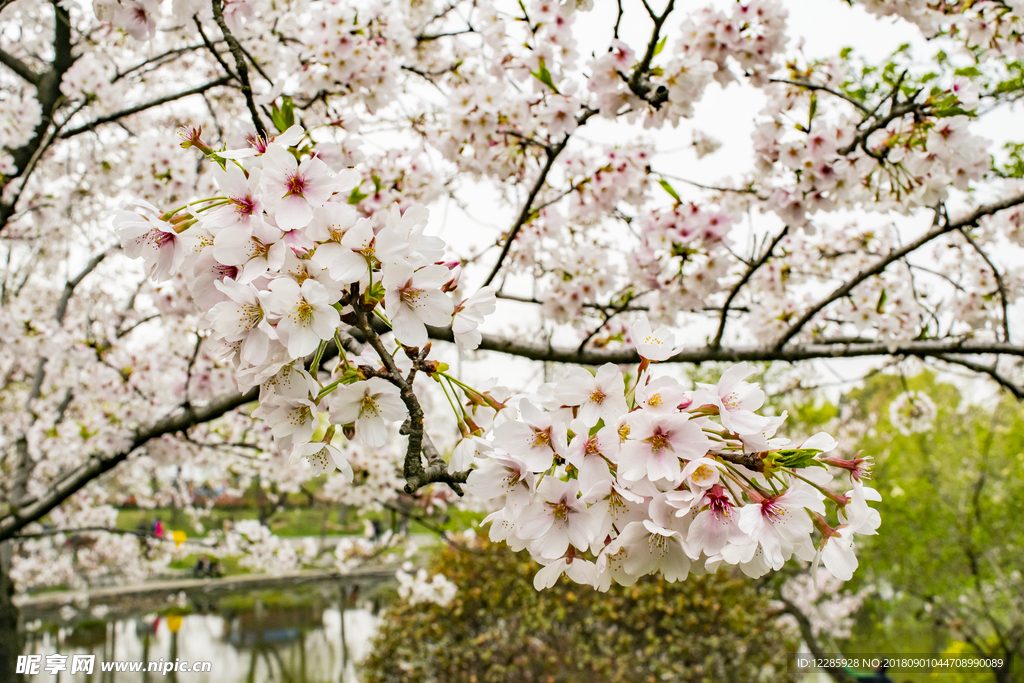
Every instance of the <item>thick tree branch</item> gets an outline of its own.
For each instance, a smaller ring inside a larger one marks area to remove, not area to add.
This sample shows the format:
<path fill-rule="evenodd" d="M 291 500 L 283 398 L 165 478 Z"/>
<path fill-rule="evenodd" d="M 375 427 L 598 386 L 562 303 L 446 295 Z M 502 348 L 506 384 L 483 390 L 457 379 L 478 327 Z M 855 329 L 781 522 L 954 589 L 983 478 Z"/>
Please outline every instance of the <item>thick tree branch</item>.
<path fill-rule="evenodd" d="M 10 150 L 15 170 L 4 177 L 4 189 L 13 180 L 26 175 L 21 187 L 23 188 L 30 171 L 51 140 L 49 132 L 58 105 L 62 98 L 60 85 L 64 75 L 72 65 L 75 59 L 72 53 L 71 29 L 68 11 L 55 0 L 51 0 L 54 10 L 55 23 L 53 44 L 54 56 L 50 69 L 37 77 L 35 84 L 41 117 L 31 139 L 20 147 Z M 5 202 L 0 201 L 0 231 L 1 233 L 15 212 L 20 190 L 11 201 Z"/>
<path fill-rule="evenodd" d="M 402 472 L 406 480 L 405 492 L 411 493 L 428 484 L 436 482 L 445 483 L 459 495 L 464 495 L 461 486 L 468 479 L 469 471 L 449 473 L 447 465 L 424 430 L 424 413 L 414 390 L 415 374 L 429 352 L 429 342 L 423 350 L 411 349 L 407 351 L 413 363 L 409 376 L 404 376 L 367 317 L 367 310 L 358 291 L 353 296 L 352 307 L 356 317 L 357 328 L 381 359 L 387 372 L 387 378 L 399 388 L 401 397 L 409 413 L 409 418 L 399 431 L 408 436 L 408 444 Z M 427 461 L 427 466 L 423 466 L 423 456 Z"/>
<path fill-rule="evenodd" d="M 0 63 L 6 66 L 16 73 L 21 78 L 33 85 L 38 86 L 42 77 L 21 60 L 0 48 Z"/>
<path fill-rule="evenodd" d="M 1024 357 L 1024 346 L 995 342 L 973 342 L 954 339 L 892 342 L 881 342 L 825 339 L 813 344 L 799 344 L 780 349 L 769 346 L 745 346 L 713 348 L 709 346 L 685 349 L 663 362 L 684 363 L 759 361 L 795 362 L 816 359 L 885 356 L 937 357 L 943 354 L 971 355 L 1002 355 Z M 538 361 L 570 363 L 587 365 L 618 364 L 637 364 L 640 360 L 635 350 L 630 348 L 612 349 L 587 349 L 581 352 L 577 347 L 552 347 L 548 345 L 484 334 L 479 348 Z M 441 341 L 455 341 L 450 328 L 427 327 L 431 338 Z"/>
<path fill-rule="evenodd" d="M 775 346 L 775 350 L 781 350 L 813 317 L 830 304 L 846 296 L 858 285 L 869 278 L 880 274 L 890 265 L 939 237 L 950 232 L 977 225 L 982 218 L 1024 203 L 1024 193 L 980 207 L 956 221 L 941 222 L 917 239 L 898 249 L 892 251 L 869 268 L 861 271 L 855 276 L 837 288 L 830 294 L 807 310 L 797 321 L 793 323 L 777 342 Z"/>
<path fill-rule="evenodd" d="M 236 393 L 222 397 L 197 410 L 181 411 L 162 420 L 147 428 L 138 430 L 132 442 L 124 449 L 111 455 L 95 455 L 51 486 L 45 495 L 19 508 L 12 508 L 11 512 L 0 518 L 0 541 L 12 538 L 27 525 L 40 519 L 90 482 L 112 469 L 125 460 L 137 449 L 152 439 L 182 431 L 194 426 L 212 421 L 241 406 L 258 398 L 258 389 L 254 388 L 244 394 Z"/>

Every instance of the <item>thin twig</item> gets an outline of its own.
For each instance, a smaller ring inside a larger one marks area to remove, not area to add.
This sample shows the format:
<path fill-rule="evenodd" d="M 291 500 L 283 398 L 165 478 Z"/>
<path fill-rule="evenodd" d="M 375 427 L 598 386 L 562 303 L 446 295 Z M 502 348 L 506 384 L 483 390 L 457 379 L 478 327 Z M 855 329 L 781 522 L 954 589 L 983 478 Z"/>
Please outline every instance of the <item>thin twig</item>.
<path fill-rule="evenodd" d="M 1009 297 L 1007 288 L 1002 274 L 987 254 L 970 235 L 966 229 L 960 227 L 959 231 L 974 249 L 988 265 L 992 270 L 996 280 L 1001 302 L 1002 314 L 1003 341 L 1010 342 L 1010 332 L 1008 311 L 1009 305 Z"/>
<path fill-rule="evenodd" d="M 775 344 L 775 349 L 780 350 L 819 312 L 833 302 L 846 296 L 858 285 L 870 277 L 880 274 L 891 264 L 901 259 L 937 238 L 950 232 L 976 225 L 982 218 L 1024 203 L 1024 193 L 1003 200 L 982 206 L 956 221 L 938 222 L 931 230 L 907 245 L 892 251 L 869 268 L 864 269 L 809 309 L 795 322 L 787 330 Z"/>
<path fill-rule="evenodd" d="M 244 52 L 239 42 L 230 30 L 225 20 L 223 12 L 224 5 L 222 0 L 213 0 L 212 5 L 215 20 L 228 44 L 234 58 L 236 70 L 251 118 L 256 130 L 257 135 L 264 138 L 268 136 L 267 130 L 263 123 L 256 107 L 250 81 Z"/>

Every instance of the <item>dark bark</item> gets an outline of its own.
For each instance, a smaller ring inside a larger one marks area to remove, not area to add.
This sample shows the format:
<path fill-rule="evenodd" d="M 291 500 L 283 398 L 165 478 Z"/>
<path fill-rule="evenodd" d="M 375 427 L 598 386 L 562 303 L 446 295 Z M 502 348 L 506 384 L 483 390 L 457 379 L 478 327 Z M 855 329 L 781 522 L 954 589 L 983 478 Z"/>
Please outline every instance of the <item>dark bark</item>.
<path fill-rule="evenodd" d="M 20 683 L 23 679 L 20 674 L 15 673 L 17 657 L 22 652 L 22 642 L 18 630 L 19 613 L 13 602 L 14 586 L 10 576 L 11 561 L 13 552 L 13 542 L 0 542 L 0 681 L 14 683 Z"/>

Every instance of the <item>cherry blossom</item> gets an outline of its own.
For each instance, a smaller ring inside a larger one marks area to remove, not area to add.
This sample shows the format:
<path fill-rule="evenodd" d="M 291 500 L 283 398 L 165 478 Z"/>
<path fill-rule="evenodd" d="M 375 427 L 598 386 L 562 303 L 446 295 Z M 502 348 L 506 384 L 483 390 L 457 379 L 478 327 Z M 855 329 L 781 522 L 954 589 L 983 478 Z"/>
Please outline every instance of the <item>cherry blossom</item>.
<path fill-rule="evenodd" d="M 340 424 L 355 423 L 357 437 L 365 446 L 380 447 L 386 443 L 388 437 L 387 422 L 402 419 L 406 413 L 406 407 L 399 396 L 399 390 L 393 385 L 378 377 L 373 377 L 340 388 L 331 396 L 330 405 L 332 414 Z"/>
<path fill-rule="evenodd" d="M 427 341 L 426 325 L 441 325 L 450 324 L 455 304 L 439 289 L 451 275 L 445 266 L 429 265 L 414 271 L 411 266 L 403 263 L 393 263 L 387 267 L 382 281 L 386 291 L 385 304 L 397 339 L 410 346 L 423 346 Z"/>
<path fill-rule="evenodd" d="M 287 346 L 289 354 L 294 358 L 300 358 L 314 351 L 320 341 L 332 339 L 340 318 L 337 310 L 331 306 L 326 288 L 314 279 L 306 279 L 300 286 L 295 280 L 286 277 L 273 280 L 268 286 L 270 293 L 264 299 L 267 307 L 278 319 L 274 329 Z"/>
<path fill-rule="evenodd" d="M 572 368 L 555 388 L 555 398 L 564 405 L 580 407 L 576 416 L 589 428 L 597 424 L 602 419 L 606 425 L 615 424 L 621 416 L 627 412 L 627 406 L 624 397 L 624 380 L 622 374 L 617 367 L 611 364 L 605 364 L 598 369 L 595 376 L 581 368 Z"/>

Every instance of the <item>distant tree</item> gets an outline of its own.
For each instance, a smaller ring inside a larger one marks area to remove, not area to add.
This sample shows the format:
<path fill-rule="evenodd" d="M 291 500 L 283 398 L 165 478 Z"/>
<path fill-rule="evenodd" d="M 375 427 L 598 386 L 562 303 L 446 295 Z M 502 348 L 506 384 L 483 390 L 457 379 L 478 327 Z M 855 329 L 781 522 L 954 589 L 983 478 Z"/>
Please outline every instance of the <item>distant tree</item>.
<path fill-rule="evenodd" d="M 468 551 L 447 546 L 431 562 L 428 575 L 439 571 L 459 589 L 444 606 L 407 598 L 388 608 L 364 672 L 367 683 L 416 683 L 477 681 L 481 683 L 576 682 L 600 683 L 671 680 L 686 683 L 721 681 L 796 681 L 787 663 L 787 652 L 797 646 L 791 630 L 777 627 L 778 612 L 767 595 L 733 570 L 691 577 L 685 582 L 669 583 L 660 575 L 649 576 L 628 587 L 614 585 L 606 594 L 562 579 L 547 591 L 535 591 L 532 580 L 537 567 L 525 556 L 514 554 L 505 546 L 482 541 Z"/>

